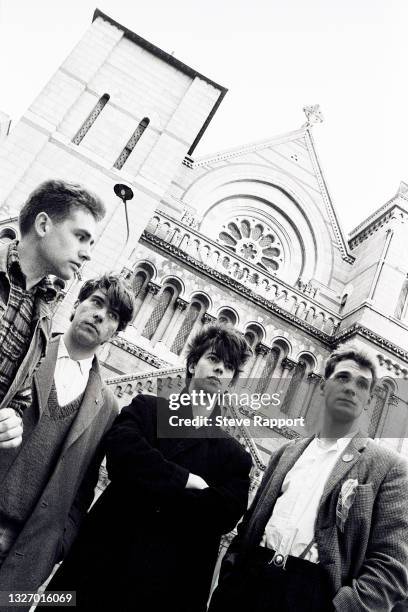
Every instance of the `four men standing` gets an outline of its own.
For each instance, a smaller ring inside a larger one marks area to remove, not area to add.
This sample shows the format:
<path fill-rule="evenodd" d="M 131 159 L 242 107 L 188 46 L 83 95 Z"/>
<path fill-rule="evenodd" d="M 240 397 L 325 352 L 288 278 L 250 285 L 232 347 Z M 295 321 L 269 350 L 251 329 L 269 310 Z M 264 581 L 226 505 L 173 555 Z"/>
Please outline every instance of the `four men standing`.
<path fill-rule="evenodd" d="M 98 609 L 107 602 L 124 610 L 161 608 L 176 612 L 204 612 L 221 535 L 233 529 L 246 508 L 251 458 L 234 439 L 211 428 L 189 426 L 178 435 L 162 437 L 157 425 L 170 410 L 165 399 L 140 395 L 119 415 L 110 431 L 118 406 L 102 383 L 95 351 L 133 318 L 134 300 L 122 279 L 109 275 L 83 284 L 68 331 L 50 340 L 50 305 L 56 294 L 47 277 L 48 273 L 68 281 L 90 257 L 97 222 L 105 215 L 101 201 L 78 186 L 50 180 L 32 193 L 19 216 L 21 240 L 0 249 L 0 562 L 0 591 L 36 590 L 71 547 L 93 497 L 100 462 L 106 449 L 111 484 L 86 519 L 81 534 L 50 588 L 78 591 L 78 605 L 85 610 Z M 255 612 L 385 611 L 408 594 L 408 475 L 405 459 L 367 438 L 359 429 L 359 417 L 369 402 L 376 380 L 375 365 L 363 354 L 352 348 L 333 353 L 327 361 L 322 393 L 324 405 L 319 435 L 282 446 L 272 457 L 264 479 L 223 562 L 219 584 L 210 603 L 210 612 L 251 610 Z M 236 379 L 250 352 L 244 339 L 234 331 L 210 325 L 195 338 L 187 358 L 186 391 L 191 400 L 180 405 L 180 413 L 190 422 L 195 417 L 215 417 L 220 407 L 192 401 L 193 391 L 220 392 Z M 101 579 L 107 569 L 111 586 L 99 600 Z M 108 527 L 109 539 L 101 537 Z M 100 442 L 109 429 L 103 448 Z"/>

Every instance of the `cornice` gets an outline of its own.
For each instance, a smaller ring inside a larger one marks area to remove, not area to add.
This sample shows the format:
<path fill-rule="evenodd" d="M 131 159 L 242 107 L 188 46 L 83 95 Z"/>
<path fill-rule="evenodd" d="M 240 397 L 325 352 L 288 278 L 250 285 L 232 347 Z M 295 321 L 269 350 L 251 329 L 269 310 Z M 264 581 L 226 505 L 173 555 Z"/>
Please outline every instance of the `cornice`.
<path fill-rule="evenodd" d="M 154 377 L 158 378 L 172 374 L 176 374 L 180 373 L 184 374 L 186 368 L 177 366 L 164 369 L 160 368 L 159 372 L 146 371 L 133 373 L 134 374 L 120 375 L 115 377 L 111 377 L 104 380 L 105 384 L 110 385 L 120 384 L 128 382 L 133 382 L 139 380 L 148 379 Z"/>
<path fill-rule="evenodd" d="M 150 353 L 146 350 L 125 339 L 120 337 L 116 337 L 109 342 L 114 345 L 141 359 L 155 368 L 164 368 L 172 365 L 167 362 L 158 358 Z"/>
<path fill-rule="evenodd" d="M 208 155 L 195 160 L 188 156 L 185 158 L 183 163 L 187 166 L 194 169 L 211 164 L 235 158 L 243 155 L 257 152 L 271 146 L 293 141 L 304 137 L 305 132 L 305 128 L 303 128 L 272 138 L 271 138 L 246 145 L 229 149 L 213 154 Z"/>
<path fill-rule="evenodd" d="M 218 250 L 222 250 L 229 257 L 233 256 L 236 260 L 245 266 L 252 269 L 254 273 L 261 273 L 269 282 L 281 285 L 282 289 L 297 295 L 301 299 L 305 296 L 310 305 L 325 312 L 327 315 L 338 319 L 338 312 L 327 306 L 323 307 L 320 302 L 301 286 L 303 284 L 307 286 L 308 282 L 303 283 L 300 277 L 295 286 L 287 284 L 283 279 L 264 270 L 260 270 L 257 266 L 253 265 L 237 253 L 233 253 L 225 248 L 223 245 L 203 234 L 196 228 L 184 222 L 174 218 L 167 213 L 161 210 L 155 212 L 153 217 L 162 217 L 169 222 L 182 227 L 199 240 L 207 243 Z M 146 233 L 151 235 L 156 238 L 158 237 L 145 229 Z"/>
<path fill-rule="evenodd" d="M 408 219 L 408 211 L 403 208 L 394 202 L 392 206 L 388 203 L 363 223 L 351 233 L 349 241 L 350 248 L 353 249 L 368 238 L 375 233 L 385 225 L 398 218 L 397 211 L 401 211 L 399 213 L 400 219 Z"/>
<path fill-rule="evenodd" d="M 408 363 L 408 352 L 385 338 L 362 325 L 358 323 L 354 323 L 354 324 L 333 338 L 332 343 L 333 347 L 339 343 L 349 339 L 351 337 L 359 335 L 368 339 L 376 345 L 396 355 L 404 361 Z"/>

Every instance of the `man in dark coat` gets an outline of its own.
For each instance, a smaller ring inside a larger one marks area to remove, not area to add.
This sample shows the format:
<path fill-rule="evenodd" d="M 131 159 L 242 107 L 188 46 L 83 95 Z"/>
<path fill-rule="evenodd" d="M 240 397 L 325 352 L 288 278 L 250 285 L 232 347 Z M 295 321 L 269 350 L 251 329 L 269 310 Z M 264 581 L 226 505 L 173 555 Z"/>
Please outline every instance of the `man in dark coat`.
<path fill-rule="evenodd" d="M 133 316 L 134 300 L 131 291 L 121 277 L 104 275 L 100 278 L 89 280 L 81 287 L 71 324 L 64 335 L 57 335 L 51 341 L 45 360 L 34 375 L 34 402 L 24 413 L 23 443 L 17 448 L 4 449 L 0 455 L 0 588 L 1 592 L 24 591 L 36 591 L 52 571 L 55 562 L 60 561 L 68 551 L 93 498 L 99 467 L 102 457 L 99 452 L 100 441 L 118 414 L 117 402 L 102 382 L 96 351 L 118 331 L 125 328 Z"/>
<path fill-rule="evenodd" d="M 322 425 L 318 436 L 285 444 L 273 454 L 257 494 L 223 560 L 219 585 L 212 598 L 210 612 L 304 612 L 389 612 L 395 603 L 408 595 L 408 473 L 406 459 L 388 448 L 369 439 L 359 432 L 358 419 L 368 402 L 376 381 L 375 365 L 372 360 L 357 349 L 346 347 L 331 354 L 326 364 L 325 379 L 321 385 L 324 404 L 322 408 Z"/>
<path fill-rule="evenodd" d="M 194 340 L 187 357 L 187 391 L 181 392 L 178 410 L 174 410 L 175 398 L 170 401 L 140 394 L 119 415 L 107 437 L 107 467 L 111 483 L 90 512 L 72 552 L 49 585 L 49 590 L 72 590 L 77 592 L 77 607 L 82 610 L 110 609 L 120 611 L 164 610 L 168 612 L 205 612 L 222 534 L 232 530 L 246 509 L 251 465 L 251 458 L 234 438 L 214 427 L 193 427 L 205 418 L 215 418 L 208 401 L 236 379 L 250 352 L 244 338 L 234 331 L 217 325 L 212 325 L 203 329 Z M 169 414 L 181 426 L 162 428 Z"/>

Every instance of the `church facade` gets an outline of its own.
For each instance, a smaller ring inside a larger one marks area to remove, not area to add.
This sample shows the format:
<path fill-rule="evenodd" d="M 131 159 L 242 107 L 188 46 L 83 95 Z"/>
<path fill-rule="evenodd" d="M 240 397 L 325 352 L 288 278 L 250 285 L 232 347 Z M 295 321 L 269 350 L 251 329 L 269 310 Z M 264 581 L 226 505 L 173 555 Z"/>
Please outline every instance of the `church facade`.
<path fill-rule="evenodd" d="M 16 220 L 21 204 L 41 181 L 54 177 L 84 184 L 103 198 L 108 211 L 84 276 L 89 278 L 105 270 L 119 271 L 131 282 L 137 301 L 136 317 L 130 326 L 101 351 L 105 376 L 122 405 L 127 404 L 135 393 L 178 390 L 182 387 L 184 357 L 190 338 L 207 322 L 218 320 L 244 333 L 254 352 L 243 376 L 251 393 L 280 393 L 281 415 L 316 419 L 324 359 L 333 348 L 347 341 L 365 348 L 376 359 L 380 380 L 365 418 L 369 435 L 407 455 L 408 406 L 405 388 L 408 377 L 408 252 L 406 245 L 408 210 L 408 186 L 402 182 L 395 196 L 378 208 L 346 238 L 342 230 L 322 172 L 313 138 L 313 125 L 323 120 L 318 106 L 305 108 L 306 122 L 293 132 L 200 159 L 193 152 L 227 90 L 137 35 L 97 10 L 88 31 L 14 128 L 6 129 L 7 118 L 2 119 L 0 150 L 0 240 L 7 241 L 18 235 Z M 271 451 L 284 441 L 300 434 L 298 428 L 289 426 L 259 428 L 255 433 L 242 425 L 230 429 L 252 452 L 259 476 Z M 55 326 L 64 329 L 79 287 L 76 281 L 67 290 L 55 314 Z M 117 183 L 130 187 L 134 196 L 125 202 L 114 193 Z"/>

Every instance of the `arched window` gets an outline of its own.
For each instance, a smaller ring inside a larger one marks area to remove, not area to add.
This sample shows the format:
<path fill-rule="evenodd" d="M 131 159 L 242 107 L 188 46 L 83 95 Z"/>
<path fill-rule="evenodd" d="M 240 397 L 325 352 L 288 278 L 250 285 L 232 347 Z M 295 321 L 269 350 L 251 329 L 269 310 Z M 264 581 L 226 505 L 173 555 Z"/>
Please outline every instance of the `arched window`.
<path fill-rule="evenodd" d="M 278 362 L 280 353 L 278 348 L 274 346 L 269 353 L 266 359 L 265 364 L 257 382 L 257 385 L 255 391 L 257 393 L 263 393 L 267 389 L 269 384 L 270 384 L 273 373 Z"/>
<path fill-rule="evenodd" d="M 180 355 L 188 339 L 192 333 L 194 328 L 196 328 L 196 322 L 200 316 L 201 316 L 209 309 L 209 299 L 204 295 L 200 294 L 193 299 L 188 309 L 183 322 L 175 338 L 171 347 L 171 351 L 176 354 Z"/>
<path fill-rule="evenodd" d="M 110 96 L 108 94 L 104 94 L 99 100 L 96 105 L 72 140 L 73 144 L 79 145 L 105 106 L 109 100 Z"/>
<path fill-rule="evenodd" d="M 132 286 L 134 295 L 134 298 L 138 296 L 147 278 L 147 274 L 143 271 L 141 270 L 136 273 L 136 274 L 134 278 Z"/>
<path fill-rule="evenodd" d="M 371 407 L 371 416 L 368 431 L 369 437 L 373 438 L 378 435 L 378 430 L 383 412 L 390 397 L 396 391 L 395 381 L 388 379 L 378 381 L 373 391 L 373 397 L 370 403 Z"/>
<path fill-rule="evenodd" d="M 348 294 L 346 292 L 342 297 L 339 310 L 340 315 L 342 313 L 344 309 L 348 298 Z"/>
<path fill-rule="evenodd" d="M 408 274 L 402 285 L 400 293 L 395 311 L 395 317 L 399 319 L 404 318 L 407 313 L 408 299 Z"/>
<path fill-rule="evenodd" d="M 149 283 L 155 275 L 154 269 L 148 262 L 142 262 L 135 268 L 132 286 L 135 298 L 135 306 L 134 311 L 135 315 L 134 319 L 134 323 L 143 307 L 144 301 L 148 292 Z"/>
<path fill-rule="evenodd" d="M 249 324 L 246 328 L 244 336 L 251 348 L 254 349 L 259 343 L 263 341 L 264 336 L 264 332 L 260 326 L 256 324 Z"/>
<path fill-rule="evenodd" d="M 123 166 L 143 134 L 148 125 L 149 125 L 150 121 L 146 116 L 140 123 L 116 161 L 113 168 L 120 170 Z"/>
<path fill-rule="evenodd" d="M 169 305 L 172 300 L 175 291 L 173 287 L 167 285 L 164 289 L 159 297 L 155 307 L 152 312 L 148 320 L 142 333 L 142 335 L 150 340 L 158 327 Z"/>
<path fill-rule="evenodd" d="M 234 327 L 236 325 L 237 321 L 237 317 L 235 313 L 231 310 L 227 308 L 223 308 L 219 313 L 217 318 L 217 322 L 225 325 L 228 326 Z"/>

